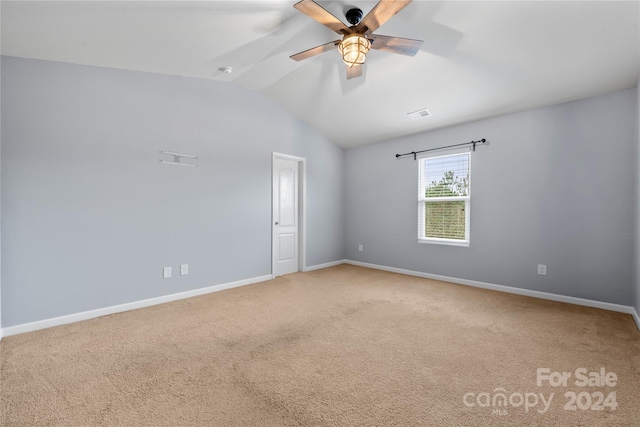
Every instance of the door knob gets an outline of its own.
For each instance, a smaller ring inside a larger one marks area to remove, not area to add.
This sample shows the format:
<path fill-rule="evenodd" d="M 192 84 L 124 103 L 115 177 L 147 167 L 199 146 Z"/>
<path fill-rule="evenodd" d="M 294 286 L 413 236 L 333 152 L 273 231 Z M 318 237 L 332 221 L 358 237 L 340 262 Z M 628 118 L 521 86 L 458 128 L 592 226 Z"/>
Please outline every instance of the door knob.
<path fill-rule="evenodd" d="M 279 222 L 275 222 L 275 225 L 279 225 Z"/>

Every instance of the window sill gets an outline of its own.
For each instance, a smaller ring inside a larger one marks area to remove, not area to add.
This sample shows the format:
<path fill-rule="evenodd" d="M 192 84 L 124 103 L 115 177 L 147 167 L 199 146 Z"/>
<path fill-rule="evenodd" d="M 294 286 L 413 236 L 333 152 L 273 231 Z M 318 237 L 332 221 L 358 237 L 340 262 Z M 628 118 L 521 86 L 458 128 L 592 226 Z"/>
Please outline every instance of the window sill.
<path fill-rule="evenodd" d="M 469 247 L 469 241 L 464 241 L 445 239 L 423 239 L 419 238 L 417 243 L 426 244 L 430 244 L 443 245 L 454 246 Z"/>

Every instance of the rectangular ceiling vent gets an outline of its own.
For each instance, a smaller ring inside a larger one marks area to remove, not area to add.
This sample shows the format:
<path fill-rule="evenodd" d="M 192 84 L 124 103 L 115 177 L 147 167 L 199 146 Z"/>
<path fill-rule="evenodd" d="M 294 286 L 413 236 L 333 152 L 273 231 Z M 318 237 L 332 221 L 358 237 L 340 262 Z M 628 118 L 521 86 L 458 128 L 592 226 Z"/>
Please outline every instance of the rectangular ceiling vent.
<path fill-rule="evenodd" d="M 431 114 L 426 108 L 414 112 L 408 113 L 407 114 L 412 120 L 416 120 L 431 116 Z"/>

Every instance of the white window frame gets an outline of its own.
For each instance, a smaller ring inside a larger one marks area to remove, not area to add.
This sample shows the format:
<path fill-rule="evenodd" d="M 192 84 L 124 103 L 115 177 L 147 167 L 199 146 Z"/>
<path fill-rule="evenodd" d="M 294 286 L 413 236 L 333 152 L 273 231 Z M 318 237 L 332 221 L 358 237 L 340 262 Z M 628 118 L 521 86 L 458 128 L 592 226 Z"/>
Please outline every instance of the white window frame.
<path fill-rule="evenodd" d="M 421 156 L 417 158 L 418 167 L 418 243 L 434 244 L 469 247 L 470 243 L 470 224 L 471 178 L 471 160 L 470 149 L 450 151 L 445 154 L 437 154 Z M 423 183 L 423 169 L 426 159 L 430 159 L 457 156 L 465 153 L 468 157 L 469 173 L 469 184 L 467 196 L 437 197 L 425 198 L 425 183 Z M 465 200 L 465 240 L 441 238 L 426 237 L 424 220 L 425 216 L 424 207 L 425 202 L 429 202 L 460 201 Z"/>

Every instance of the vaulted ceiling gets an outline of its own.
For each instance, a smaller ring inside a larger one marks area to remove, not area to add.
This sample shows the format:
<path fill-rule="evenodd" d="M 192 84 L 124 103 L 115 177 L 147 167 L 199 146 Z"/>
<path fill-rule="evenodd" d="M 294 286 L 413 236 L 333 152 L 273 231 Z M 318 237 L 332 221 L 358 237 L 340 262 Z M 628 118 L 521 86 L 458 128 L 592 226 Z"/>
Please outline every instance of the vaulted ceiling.
<path fill-rule="evenodd" d="M 635 86 L 640 72 L 640 1 L 492 1 L 414 1 L 375 32 L 379 34 L 425 40 L 415 58 L 372 50 L 367 56 L 364 76 L 347 81 L 345 67 L 336 50 L 296 63 L 289 55 L 337 39 L 335 33 L 293 8 L 294 1 L 73 1 L 1 1 L 1 51 L 4 55 L 192 77 L 230 82 L 264 94 L 335 142 L 345 148 L 536 107 L 559 103 Z M 343 22 L 346 10 L 356 5 L 366 13 L 374 7 L 377 1 L 317 1 Z M 432 116 L 412 121 L 406 114 L 427 107 Z M 226 66 L 234 68 L 229 75 L 218 70 Z"/>

